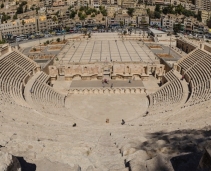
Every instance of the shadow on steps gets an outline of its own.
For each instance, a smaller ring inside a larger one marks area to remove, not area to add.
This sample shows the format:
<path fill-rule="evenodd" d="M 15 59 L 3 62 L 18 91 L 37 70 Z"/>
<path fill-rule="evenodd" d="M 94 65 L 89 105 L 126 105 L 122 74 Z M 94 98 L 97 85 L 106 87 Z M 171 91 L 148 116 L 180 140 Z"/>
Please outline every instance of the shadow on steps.
<path fill-rule="evenodd" d="M 21 166 L 22 170 L 23 171 L 36 171 L 36 165 L 32 163 L 28 163 L 23 157 L 20 157 L 16 156 Z"/>

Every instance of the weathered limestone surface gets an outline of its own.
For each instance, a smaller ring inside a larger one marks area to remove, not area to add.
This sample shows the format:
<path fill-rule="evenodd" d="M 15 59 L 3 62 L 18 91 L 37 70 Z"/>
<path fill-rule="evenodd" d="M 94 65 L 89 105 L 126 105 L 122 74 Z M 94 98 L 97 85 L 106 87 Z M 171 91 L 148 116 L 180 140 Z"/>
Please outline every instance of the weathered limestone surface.
<path fill-rule="evenodd" d="M 36 169 L 40 171 L 44 171 L 48 170 L 53 171 L 64 171 L 62 170 L 67 171 L 81 171 L 81 167 L 79 165 L 73 164 L 65 164 L 57 162 L 52 162 L 47 159 L 42 159 L 44 160 L 38 161 L 37 162 L 36 161 L 37 167 Z"/>
<path fill-rule="evenodd" d="M 17 158 L 8 153 L 0 151 L 0 170 L 3 171 L 21 171 L 21 167 L 19 162 Z"/>

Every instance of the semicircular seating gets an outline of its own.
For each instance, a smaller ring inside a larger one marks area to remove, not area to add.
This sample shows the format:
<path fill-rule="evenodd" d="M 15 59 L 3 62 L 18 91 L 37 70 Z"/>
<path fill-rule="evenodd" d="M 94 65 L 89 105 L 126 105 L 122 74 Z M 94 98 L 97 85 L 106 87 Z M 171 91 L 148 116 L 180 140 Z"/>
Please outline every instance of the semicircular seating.
<path fill-rule="evenodd" d="M 0 85 L 1 99 L 2 101 L 20 105 L 22 106 L 29 107 L 27 103 L 26 103 L 23 95 L 24 87 L 24 86 L 28 79 L 38 67 L 37 64 L 18 52 L 19 51 L 13 51 L 3 55 L 0 59 Z"/>
<path fill-rule="evenodd" d="M 65 104 L 65 98 L 66 96 L 59 93 L 54 90 L 51 86 L 47 84 L 49 79 L 50 79 L 50 76 L 41 71 L 42 72 L 39 71 L 30 79 L 26 86 L 24 94 L 25 94 L 26 100 L 30 105 L 33 105 L 33 107 L 39 110 L 44 110 L 46 113 L 46 110 L 44 109 L 48 109 L 47 113 L 48 112 L 52 111 L 51 112 L 55 113 L 55 109 L 63 108 Z"/>
<path fill-rule="evenodd" d="M 173 70 L 169 71 L 165 76 L 167 83 L 162 86 L 157 92 L 153 93 L 148 96 L 150 103 L 149 107 L 149 111 L 157 113 L 158 112 L 162 112 L 172 110 L 176 107 L 177 110 L 179 105 L 179 107 L 186 107 L 206 101 L 211 99 L 211 59 L 211 55 L 205 51 L 200 49 L 196 49 L 190 53 L 185 57 L 179 60 L 177 67 L 177 71 Z M 179 78 L 185 78 L 184 79 Z"/>
<path fill-rule="evenodd" d="M 61 94 L 57 92 L 50 86 L 47 83 L 50 77 L 43 72 L 39 72 L 39 66 L 33 61 L 19 52 L 15 50 L 7 53 L 1 56 L 0 61 L 0 94 L 1 96 L 0 101 L 2 104 L 6 103 L 18 105 L 29 108 L 37 106 L 35 109 L 42 109 L 46 108 L 45 112 L 49 112 L 54 111 L 55 113 L 55 108 L 63 108 L 64 106 L 65 95 L 61 95 Z M 29 97 L 29 93 L 31 97 L 31 101 L 28 101 Z"/>
<path fill-rule="evenodd" d="M 191 93 L 187 103 L 183 106 L 189 106 L 205 101 L 210 99 L 211 88 L 210 84 L 211 76 L 210 71 L 211 73 L 211 55 L 205 51 L 204 51 L 200 49 L 196 49 L 194 52 L 189 55 L 183 60 L 181 60 L 178 64 L 178 69 L 185 78 L 189 78 L 186 80 L 189 82 L 189 86 Z"/>
<path fill-rule="evenodd" d="M 165 112 L 170 111 L 176 107 L 180 106 L 182 102 L 183 103 L 187 100 L 188 94 L 188 88 L 186 83 L 181 81 L 180 79 L 180 75 L 177 71 L 173 70 L 170 70 L 165 76 L 165 78 L 167 81 L 159 90 L 154 93 L 150 94 L 148 97 L 150 102 L 149 103 L 149 109 L 150 113 L 154 113 Z"/>

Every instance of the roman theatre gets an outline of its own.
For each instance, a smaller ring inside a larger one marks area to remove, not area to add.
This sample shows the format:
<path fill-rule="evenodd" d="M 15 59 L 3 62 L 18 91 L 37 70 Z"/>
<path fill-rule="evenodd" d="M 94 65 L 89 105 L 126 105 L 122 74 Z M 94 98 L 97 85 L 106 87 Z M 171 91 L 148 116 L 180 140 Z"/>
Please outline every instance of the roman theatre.
<path fill-rule="evenodd" d="M 0 68 L 0 170 L 10 170 L 44 171 L 48 170 L 55 171 L 61 170 L 80 171 L 178 171 L 184 170 L 189 171 L 209 170 L 211 166 L 210 125 L 210 110 L 211 46 L 206 42 L 193 40 L 183 37 L 173 39 L 170 47 L 168 43 L 169 37 L 164 38 L 140 35 L 142 34 L 123 35 L 116 33 L 92 33 L 92 35 L 66 35 L 62 41 L 45 40 L 20 44 L 19 46 L 1 45 Z"/>

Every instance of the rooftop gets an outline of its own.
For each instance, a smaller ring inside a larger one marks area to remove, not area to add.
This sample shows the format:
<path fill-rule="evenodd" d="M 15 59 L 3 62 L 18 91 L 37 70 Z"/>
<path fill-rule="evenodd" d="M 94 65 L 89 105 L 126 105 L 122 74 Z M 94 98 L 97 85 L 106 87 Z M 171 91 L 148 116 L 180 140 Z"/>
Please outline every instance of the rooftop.
<path fill-rule="evenodd" d="M 154 34 L 165 34 L 167 33 L 159 30 L 158 30 L 150 28 L 148 29 Z"/>

